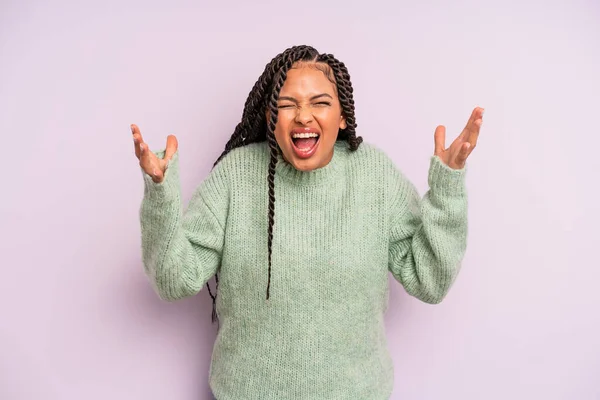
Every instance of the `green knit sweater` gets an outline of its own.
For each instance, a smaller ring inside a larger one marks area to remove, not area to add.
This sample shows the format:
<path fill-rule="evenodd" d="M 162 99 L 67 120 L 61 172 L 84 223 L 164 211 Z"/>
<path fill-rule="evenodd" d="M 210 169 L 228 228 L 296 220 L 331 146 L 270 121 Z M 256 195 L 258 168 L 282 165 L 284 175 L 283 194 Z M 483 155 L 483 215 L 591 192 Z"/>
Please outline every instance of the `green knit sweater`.
<path fill-rule="evenodd" d="M 388 271 L 413 296 L 427 303 L 438 303 L 444 298 L 456 277 L 466 248 L 467 224 L 467 200 L 464 182 L 465 170 L 451 170 L 436 155 L 431 158 L 429 173 L 429 191 L 422 199 L 414 187 L 381 150 L 364 143 L 353 153 L 344 142 L 336 142 L 333 160 L 326 167 L 310 172 L 299 171 L 279 158 L 275 177 L 275 221 L 273 235 L 270 299 L 266 300 L 268 273 L 267 229 L 268 189 L 267 179 L 269 152 L 266 143 L 251 144 L 231 151 L 195 190 L 186 210 L 182 208 L 177 152 L 172 159 L 162 183 L 155 183 L 144 173 L 145 190 L 141 208 L 142 255 L 146 273 L 161 299 L 172 301 L 197 294 L 215 273 L 219 274 L 217 305 L 220 327 L 213 350 L 209 378 L 210 386 L 218 400 L 349 399 L 383 400 L 389 398 L 393 384 L 393 366 L 388 350 L 384 326 L 384 314 L 388 305 Z"/>

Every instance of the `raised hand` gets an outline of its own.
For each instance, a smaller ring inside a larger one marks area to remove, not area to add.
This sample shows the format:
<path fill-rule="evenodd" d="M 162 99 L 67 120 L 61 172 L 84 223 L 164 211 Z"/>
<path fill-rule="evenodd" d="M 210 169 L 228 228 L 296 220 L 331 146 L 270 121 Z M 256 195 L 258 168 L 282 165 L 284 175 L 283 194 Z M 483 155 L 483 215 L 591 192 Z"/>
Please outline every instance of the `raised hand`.
<path fill-rule="evenodd" d="M 440 158 L 445 164 L 454 169 L 462 169 L 465 165 L 467 158 L 476 146 L 477 141 L 482 123 L 484 109 L 480 107 L 476 107 L 473 111 L 465 127 L 459 136 L 453 142 L 448 149 L 445 148 L 445 127 L 441 125 L 436 128 L 434 136 L 435 146 L 434 154 Z"/>
<path fill-rule="evenodd" d="M 135 149 L 135 154 L 139 161 L 139 164 L 145 172 L 147 174 L 151 177 L 154 182 L 159 183 L 163 180 L 168 163 L 177 150 L 178 144 L 176 137 L 173 135 L 168 135 L 164 158 L 160 158 L 148 148 L 147 144 L 143 140 L 142 136 L 138 127 L 132 123 L 131 128 Z"/>

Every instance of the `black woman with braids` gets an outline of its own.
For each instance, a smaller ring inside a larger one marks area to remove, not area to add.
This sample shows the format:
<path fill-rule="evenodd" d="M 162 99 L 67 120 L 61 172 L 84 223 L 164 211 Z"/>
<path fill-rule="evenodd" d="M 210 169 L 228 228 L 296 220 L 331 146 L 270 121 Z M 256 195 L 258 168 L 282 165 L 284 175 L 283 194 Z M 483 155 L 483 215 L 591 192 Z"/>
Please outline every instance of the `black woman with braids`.
<path fill-rule="evenodd" d="M 455 280 L 466 249 L 467 225 L 466 160 L 476 144 L 484 110 L 475 107 L 463 131 L 446 149 L 444 126 L 437 126 L 428 176 L 429 189 L 423 198 L 383 152 L 357 136 L 353 90 L 347 68 L 331 54 L 320 54 L 313 47 L 299 46 L 285 50 L 269 62 L 248 96 L 240 121 L 209 175 L 197 187 L 185 211 L 181 204 L 177 139 L 169 135 L 165 150 L 152 152 L 144 142 L 138 127 L 132 124 L 135 152 L 143 172 L 144 194 L 140 211 L 143 261 L 147 275 L 161 299 L 172 301 L 197 294 L 214 275 L 218 286 L 211 292 L 220 326 L 212 354 L 209 383 L 217 400 L 348 399 L 388 400 L 393 387 L 393 368 L 384 331 L 384 315 L 388 302 L 388 277 L 390 272 L 409 294 L 427 303 L 440 303 Z"/>

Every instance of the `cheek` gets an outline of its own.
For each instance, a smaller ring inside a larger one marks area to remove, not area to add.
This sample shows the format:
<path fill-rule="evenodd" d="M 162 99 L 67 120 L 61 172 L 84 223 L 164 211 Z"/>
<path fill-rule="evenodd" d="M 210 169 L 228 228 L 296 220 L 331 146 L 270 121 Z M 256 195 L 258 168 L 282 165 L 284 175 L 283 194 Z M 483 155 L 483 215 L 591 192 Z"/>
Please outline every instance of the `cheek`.
<path fill-rule="evenodd" d="M 282 128 L 286 128 L 294 119 L 294 113 L 288 110 L 280 110 L 278 114 L 278 117 L 277 128 L 281 127 Z"/>
<path fill-rule="evenodd" d="M 341 115 L 339 111 L 335 110 L 323 110 L 314 114 L 315 117 L 323 129 L 327 129 L 328 131 L 332 131 L 337 132 L 339 128 L 340 118 L 341 120 Z"/>
<path fill-rule="evenodd" d="M 276 126 L 275 133 L 276 138 L 281 145 L 281 141 L 285 140 L 290 130 L 290 125 L 293 121 L 293 117 L 291 117 L 291 113 L 283 111 L 278 112 L 278 118 Z"/>

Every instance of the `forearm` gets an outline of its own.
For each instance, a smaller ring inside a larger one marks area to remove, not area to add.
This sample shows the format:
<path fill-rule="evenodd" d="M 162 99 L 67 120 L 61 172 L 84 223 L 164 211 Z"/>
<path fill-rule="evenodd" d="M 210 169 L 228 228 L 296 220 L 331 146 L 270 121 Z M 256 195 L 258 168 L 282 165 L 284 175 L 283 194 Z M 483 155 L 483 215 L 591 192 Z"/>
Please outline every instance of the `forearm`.
<path fill-rule="evenodd" d="M 428 303 L 439 303 L 445 297 L 457 276 L 467 246 L 467 197 L 464 185 L 464 170 L 451 170 L 436 159 L 432 159 L 429 176 L 430 189 L 421 201 L 415 201 L 411 206 L 419 209 L 408 219 L 402 220 L 403 226 L 394 227 L 399 233 L 397 235 L 406 239 L 397 241 L 390 249 L 390 258 L 391 268 L 394 275 L 403 285 L 408 293 Z"/>
<path fill-rule="evenodd" d="M 219 232 L 209 220 L 213 215 L 203 215 L 202 210 L 191 209 L 184 218 L 181 201 L 178 168 L 178 161 L 175 156 L 162 183 L 154 183 L 148 175 L 144 175 L 145 191 L 140 210 L 140 216 L 142 239 L 142 257 L 146 273 L 159 296 L 164 300 L 172 301 L 196 294 L 213 274 L 219 262 L 218 246 L 206 246 L 207 242 L 218 242 Z M 210 237 L 211 233 L 216 239 Z"/>

